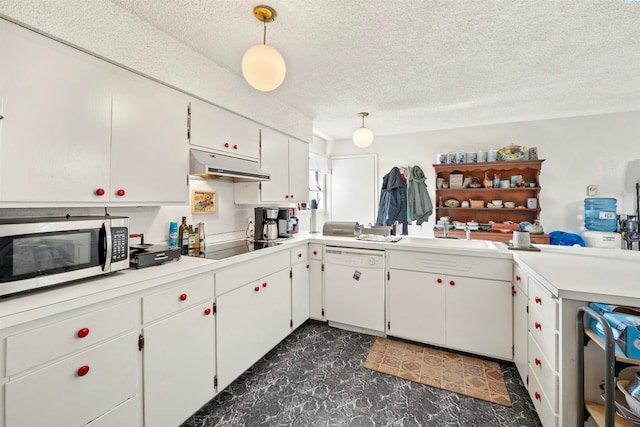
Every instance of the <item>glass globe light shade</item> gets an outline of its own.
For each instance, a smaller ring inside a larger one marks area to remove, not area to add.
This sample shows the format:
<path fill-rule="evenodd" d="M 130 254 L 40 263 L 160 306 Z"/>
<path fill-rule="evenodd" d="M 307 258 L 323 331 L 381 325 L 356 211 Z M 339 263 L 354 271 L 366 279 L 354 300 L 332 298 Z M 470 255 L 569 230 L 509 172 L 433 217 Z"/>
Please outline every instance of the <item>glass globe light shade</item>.
<path fill-rule="evenodd" d="M 353 140 L 355 145 L 360 148 L 365 148 L 371 145 L 374 139 L 374 135 L 372 131 L 368 128 L 364 127 L 360 127 L 354 132 L 353 136 Z"/>
<path fill-rule="evenodd" d="M 260 91 L 271 91 L 280 86 L 284 79 L 286 74 L 286 64 L 281 54 L 274 48 L 268 45 L 263 44 L 261 45 L 255 45 L 249 48 L 245 53 L 242 60 L 242 73 L 247 82 L 254 88 Z"/>

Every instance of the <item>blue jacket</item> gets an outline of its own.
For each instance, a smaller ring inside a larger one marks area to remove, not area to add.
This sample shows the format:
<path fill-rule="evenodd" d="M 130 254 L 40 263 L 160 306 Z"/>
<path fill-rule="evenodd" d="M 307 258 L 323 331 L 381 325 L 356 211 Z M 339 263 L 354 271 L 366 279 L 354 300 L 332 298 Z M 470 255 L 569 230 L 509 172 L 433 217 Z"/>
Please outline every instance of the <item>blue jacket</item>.
<path fill-rule="evenodd" d="M 402 177 L 398 167 L 393 167 L 390 172 L 383 177 L 383 182 L 381 190 L 378 213 L 376 225 L 381 226 L 391 226 L 397 221 L 403 225 L 403 234 L 408 234 L 406 184 Z"/>

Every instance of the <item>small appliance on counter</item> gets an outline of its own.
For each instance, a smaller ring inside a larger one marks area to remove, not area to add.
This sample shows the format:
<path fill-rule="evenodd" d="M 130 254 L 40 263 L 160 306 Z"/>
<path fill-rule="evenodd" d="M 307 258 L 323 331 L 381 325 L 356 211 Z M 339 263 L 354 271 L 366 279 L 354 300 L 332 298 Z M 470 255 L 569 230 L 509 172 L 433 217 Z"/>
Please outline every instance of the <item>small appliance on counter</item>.
<path fill-rule="evenodd" d="M 255 241 L 274 240 L 278 238 L 278 218 L 279 208 L 275 207 L 257 207 L 255 210 L 255 228 L 254 237 Z"/>
<path fill-rule="evenodd" d="M 292 237 L 292 235 L 298 232 L 298 219 L 296 216 L 296 208 L 279 208 L 278 217 L 278 237 L 283 238 Z"/>
<path fill-rule="evenodd" d="M 352 237 L 362 233 L 363 227 L 357 222 L 347 222 L 329 221 L 324 223 L 323 230 L 323 235 L 328 236 L 333 236 Z"/>
<path fill-rule="evenodd" d="M 166 262 L 180 259 L 181 252 L 181 248 L 177 247 L 171 247 L 164 245 L 144 244 L 144 236 L 143 232 L 138 234 L 132 234 L 128 237 L 133 238 L 140 237 L 140 244 L 130 244 L 130 266 L 137 269 L 162 264 Z"/>

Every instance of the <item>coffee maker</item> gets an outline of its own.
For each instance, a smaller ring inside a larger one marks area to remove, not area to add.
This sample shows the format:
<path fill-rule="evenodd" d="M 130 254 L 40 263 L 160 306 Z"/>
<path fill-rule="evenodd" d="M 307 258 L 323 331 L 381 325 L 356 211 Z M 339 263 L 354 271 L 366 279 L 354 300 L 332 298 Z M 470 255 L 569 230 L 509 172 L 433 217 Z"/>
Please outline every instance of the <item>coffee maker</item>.
<path fill-rule="evenodd" d="M 257 241 L 274 240 L 278 238 L 278 226 L 277 221 L 279 209 L 271 207 L 257 207 L 255 210 L 255 235 L 254 239 Z"/>

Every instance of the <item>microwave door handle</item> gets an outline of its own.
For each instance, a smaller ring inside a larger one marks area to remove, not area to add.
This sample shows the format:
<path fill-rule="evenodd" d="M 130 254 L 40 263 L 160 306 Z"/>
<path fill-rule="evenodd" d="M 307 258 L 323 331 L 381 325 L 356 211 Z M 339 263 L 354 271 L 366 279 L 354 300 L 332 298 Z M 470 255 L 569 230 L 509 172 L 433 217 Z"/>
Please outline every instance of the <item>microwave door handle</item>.
<path fill-rule="evenodd" d="M 105 261 L 102 270 L 109 273 L 111 267 L 112 251 L 113 250 L 112 243 L 112 237 L 110 223 L 108 220 L 103 223 L 103 231 L 105 234 L 105 241 L 106 245 L 105 250 Z"/>

